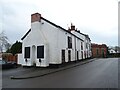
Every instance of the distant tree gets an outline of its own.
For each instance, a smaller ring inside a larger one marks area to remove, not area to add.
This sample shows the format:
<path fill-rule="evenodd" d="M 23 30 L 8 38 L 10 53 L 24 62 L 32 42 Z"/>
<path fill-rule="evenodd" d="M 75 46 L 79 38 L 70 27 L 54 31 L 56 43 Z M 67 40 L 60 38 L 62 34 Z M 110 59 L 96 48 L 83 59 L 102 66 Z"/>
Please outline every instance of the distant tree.
<path fill-rule="evenodd" d="M 7 53 L 12 53 L 14 55 L 18 53 L 22 53 L 22 43 L 17 41 L 11 46 L 11 48 L 7 50 Z"/>
<path fill-rule="evenodd" d="M 8 42 L 8 38 L 5 34 L 3 30 L 0 34 L 0 52 L 3 52 L 4 48 L 6 50 L 12 45 Z"/>

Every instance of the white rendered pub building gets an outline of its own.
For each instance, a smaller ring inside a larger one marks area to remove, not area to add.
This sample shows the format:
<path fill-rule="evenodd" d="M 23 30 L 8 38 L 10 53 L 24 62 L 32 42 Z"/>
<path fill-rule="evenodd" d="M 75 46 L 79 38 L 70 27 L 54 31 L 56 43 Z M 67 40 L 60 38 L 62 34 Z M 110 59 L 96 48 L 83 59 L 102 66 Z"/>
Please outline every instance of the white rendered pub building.
<path fill-rule="evenodd" d="M 41 16 L 41 14 L 37 13 L 31 15 L 31 28 L 22 38 L 22 54 L 18 54 L 18 64 L 20 64 L 23 66 L 31 66 L 35 65 L 38 67 L 46 67 L 50 65 L 51 64 L 60 64 L 84 59 L 92 57 L 91 56 L 91 41 L 88 35 L 84 34 L 79 31 L 75 29 L 75 26 L 71 24 L 71 27 L 67 30 L 58 25 L 57 25 L 46 19 Z"/>

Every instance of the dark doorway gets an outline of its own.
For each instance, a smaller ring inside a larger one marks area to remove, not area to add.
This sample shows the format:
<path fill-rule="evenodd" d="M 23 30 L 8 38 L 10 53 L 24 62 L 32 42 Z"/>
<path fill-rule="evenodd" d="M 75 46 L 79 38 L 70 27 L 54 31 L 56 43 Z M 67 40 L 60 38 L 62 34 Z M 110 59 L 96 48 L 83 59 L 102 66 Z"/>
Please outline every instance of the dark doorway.
<path fill-rule="evenodd" d="M 65 63 L 65 50 L 62 50 L 61 56 L 62 54 L 61 58 L 62 56 L 62 63 Z"/>
<path fill-rule="evenodd" d="M 68 60 L 70 63 L 71 59 L 71 50 L 68 50 Z"/>
<path fill-rule="evenodd" d="M 77 50 L 77 60 L 79 60 L 79 52 Z"/>
<path fill-rule="evenodd" d="M 81 51 L 81 56 L 83 60 L 83 51 Z"/>

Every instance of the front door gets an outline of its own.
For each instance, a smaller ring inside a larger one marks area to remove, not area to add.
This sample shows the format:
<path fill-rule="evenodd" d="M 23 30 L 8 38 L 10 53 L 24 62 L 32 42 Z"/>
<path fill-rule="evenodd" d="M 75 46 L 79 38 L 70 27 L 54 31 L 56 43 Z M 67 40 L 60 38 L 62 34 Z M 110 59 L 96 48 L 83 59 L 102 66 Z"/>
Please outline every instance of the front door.
<path fill-rule="evenodd" d="M 68 50 L 68 60 L 70 63 L 71 59 L 71 50 Z"/>
<path fill-rule="evenodd" d="M 79 60 L 79 52 L 77 50 L 77 60 Z"/>
<path fill-rule="evenodd" d="M 83 51 L 81 51 L 81 56 L 83 60 Z"/>
<path fill-rule="evenodd" d="M 66 62 L 65 61 L 65 50 L 62 50 L 61 56 L 62 54 L 61 58 L 62 56 L 62 63 Z"/>

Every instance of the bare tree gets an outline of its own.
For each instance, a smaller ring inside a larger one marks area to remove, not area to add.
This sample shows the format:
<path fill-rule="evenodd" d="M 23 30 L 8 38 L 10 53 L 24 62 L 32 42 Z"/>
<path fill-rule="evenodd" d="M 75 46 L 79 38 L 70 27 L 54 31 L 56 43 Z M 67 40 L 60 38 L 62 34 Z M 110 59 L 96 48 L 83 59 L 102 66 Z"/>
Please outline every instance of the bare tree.
<path fill-rule="evenodd" d="M 0 34 L 0 52 L 3 52 L 4 49 L 7 49 L 11 46 L 9 42 L 8 43 L 8 38 L 5 34 L 3 30 Z"/>

